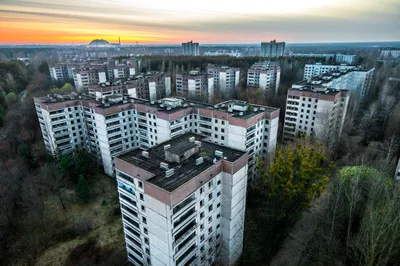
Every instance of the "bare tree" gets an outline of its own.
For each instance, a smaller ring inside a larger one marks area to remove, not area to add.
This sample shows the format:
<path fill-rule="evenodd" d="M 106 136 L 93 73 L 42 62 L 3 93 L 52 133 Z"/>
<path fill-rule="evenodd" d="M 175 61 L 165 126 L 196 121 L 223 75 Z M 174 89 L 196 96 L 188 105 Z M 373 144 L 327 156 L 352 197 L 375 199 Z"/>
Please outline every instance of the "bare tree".
<path fill-rule="evenodd" d="M 67 183 L 66 179 L 59 170 L 56 164 L 47 164 L 43 166 L 42 166 L 40 170 L 41 176 L 41 181 L 40 181 L 42 185 L 45 190 L 48 190 L 57 195 L 58 198 L 62 207 L 65 211 L 66 207 L 62 196 L 61 190 L 66 184 Z"/>

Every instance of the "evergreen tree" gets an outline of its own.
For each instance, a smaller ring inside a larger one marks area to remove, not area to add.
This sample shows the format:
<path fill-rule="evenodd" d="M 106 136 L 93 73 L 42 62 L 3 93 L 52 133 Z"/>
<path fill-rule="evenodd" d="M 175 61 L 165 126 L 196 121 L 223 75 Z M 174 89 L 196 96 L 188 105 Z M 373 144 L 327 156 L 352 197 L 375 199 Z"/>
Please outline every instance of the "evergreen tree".
<path fill-rule="evenodd" d="M 78 183 L 76 189 L 76 193 L 79 199 L 84 202 L 89 202 L 89 201 L 91 198 L 91 193 L 90 189 L 89 184 L 85 178 L 83 174 L 82 173 L 79 177 Z"/>

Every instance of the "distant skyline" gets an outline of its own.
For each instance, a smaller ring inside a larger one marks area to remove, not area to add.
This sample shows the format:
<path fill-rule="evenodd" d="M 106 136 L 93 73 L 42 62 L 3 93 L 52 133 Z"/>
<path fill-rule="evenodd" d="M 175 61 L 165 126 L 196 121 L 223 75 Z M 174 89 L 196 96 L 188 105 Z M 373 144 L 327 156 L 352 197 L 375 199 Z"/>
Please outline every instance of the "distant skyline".
<path fill-rule="evenodd" d="M 117 42 L 120 36 L 122 44 L 176 44 L 192 40 L 196 42 L 212 44 L 217 43 L 256 43 L 273 40 L 297 43 L 330 42 L 363 42 L 400 41 L 400 0 L 337 0 L 325 1 L 311 0 L 295 1 L 291 0 L 261 1 L 250 0 L 242 2 L 219 0 L 204 0 L 198 3 L 179 0 L 151 0 L 145 1 L 131 0 L 52 0 L 0 0 L 0 44 L 87 44 L 94 39 L 104 39 L 110 42 Z"/>

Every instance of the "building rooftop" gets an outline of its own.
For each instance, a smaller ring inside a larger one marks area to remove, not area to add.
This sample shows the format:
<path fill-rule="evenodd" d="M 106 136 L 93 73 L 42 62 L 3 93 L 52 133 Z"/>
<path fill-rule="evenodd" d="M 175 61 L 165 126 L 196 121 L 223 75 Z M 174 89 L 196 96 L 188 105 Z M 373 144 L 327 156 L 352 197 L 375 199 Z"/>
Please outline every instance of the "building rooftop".
<path fill-rule="evenodd" d="M 171 114 L 189 108 L 200 108 L 223 112 L 229 114 L 229 116 L 245 120 L 264 112 L 273 112 L 279 110 L 279 108 L 250 104 L 244 101 L 234 100 L 229 100 L 215 105 L 199 102 L 186 100 L 185 98 L 179 97 L 173 97 L 165 98 L 155 101 L 151 101 L 137 98 L 133 98 L 127 95 L 118 95 L 119 101 L 109 101 L 110 97 L 108 96 L 101 100 L 96 100 L 95 97 L 84 93 L 79 93 L 73 92 L 60 94 L 62 93 L 44 95 L 40 97 L 34 97 L 40 101 L 40 102 L 48 104 L 72 100 L 83 100 L 95 103 L 97 107 L 106 108 L 125 104 L 129 102 L 150 106 L 157 109 L 167 114 Z M 91 85 L 90 90 L 94 89 Z"/>
<path fill-rule="evenodd" d="M 279 62 L 273 61 L 264 61 L 262 62 L 257 62 L 252 65 L 250 69 L 253 70 L 268 70 L 273 69 L 277 67 L 279 67 Z"/>
<path fill-rule="evenodd" d="M 218 145 L 205 141 L 205 137 L 192 133 L 188 133 L 172 139 L 147 150 L 147 157 L 142 154 L 145 150 L 137 149 L 120 156 L 118 158 L 154 174 L 154 176 L 146 181 L 166 191 L 171 192 L 178 188 L 213 165 L 213 163 L 222 159 L 229 162 L 234 162 L 246 153 L 245 152 Z M 175 154 L 181 158 L 179 162 L 171 160 L 168 153 Z M 201 156 L 203 161 L 199 163 Z M 188 158 L 185 154 L 189 154 Z M 222 152 L 222 158 L 220 152 Z"/>

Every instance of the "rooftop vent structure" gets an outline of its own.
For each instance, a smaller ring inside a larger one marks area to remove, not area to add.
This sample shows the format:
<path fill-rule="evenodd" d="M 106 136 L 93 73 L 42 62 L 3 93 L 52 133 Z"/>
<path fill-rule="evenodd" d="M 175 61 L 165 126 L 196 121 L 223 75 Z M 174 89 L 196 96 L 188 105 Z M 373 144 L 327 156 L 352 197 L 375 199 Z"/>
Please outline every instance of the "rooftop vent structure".
<path fill-rule="evenodd" d="M 171 107 L 167 107 L 167 110 L 171 110 Z"/>
<path fill-rule="evenodd" d="M 200 157 L 196 159 L 196 165 L 199 165 L 203 163 L 204 161 L 203 157 Z"/>
<path fill-rule="evenodd" d="M 201 147 L 201 141 L 194 141 L 194 142 L 197 146 Z"/>
<path fill-rule="evenodd" d="M 169 149 L 170 147 L 171 149 L 171 144 L 168 144 L 164 146 L 164 151 Z"/>
<path fill-rule="evenodd" d="M 146 151 L 142 151 L 141 155 L 146 158 L 149 158 L 149 153 Z"/>
<path fill-rule="evenodd" d="M 215 153 L 215 157 L 222 158 L 223 156 L 223 152 L 216 150 Z"/>
<path fill-rule="evenodd" d="M 173 168 L 171 169 L 169 169 L 165 171 L 165 177 L 167 177 L 167 178 L 172 176 L 174 173 L 175 172 Z"/>
<path fill-rule="evenodd" d="M 244 116 L 242 115 L 245 113 L 241 112 L 239 114 L 240 116 Z"/>
<path fill-rule="evenodd" d="M 160 162 L 160 168 L 163 169 L 168 170 L 169 168 L 169 164 L 164 162 Z"/>
<path fill-rule="evenodd" d="M 189 140 L 189 142 L 195 142 L 195 137 L 190 137 Z"/>

